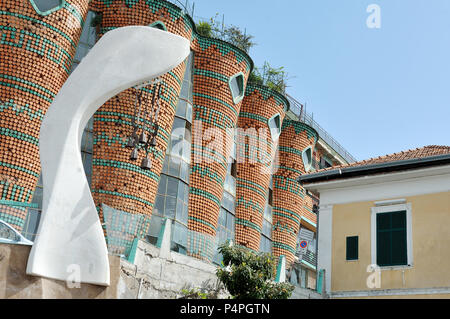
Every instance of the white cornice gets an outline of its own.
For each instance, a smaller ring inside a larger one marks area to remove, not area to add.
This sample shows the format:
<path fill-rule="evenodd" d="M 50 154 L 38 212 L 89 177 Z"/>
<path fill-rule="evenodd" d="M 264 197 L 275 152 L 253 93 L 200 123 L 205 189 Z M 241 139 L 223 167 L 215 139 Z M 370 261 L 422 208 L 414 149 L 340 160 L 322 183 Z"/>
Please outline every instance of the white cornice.
<path fill-rule="evenodd" d="M 375 200 L 384 200 L 392 198 L 400 198 L 417 195 L 450 191 L 450 165 L 440 166 L 399 172 L 365 176 L 361 177 L 334 180 L 304 185 L 307 190 L 318 192 L 320 193 L 321 205 L 332 204 L 340 204 L 352 202 Z"/>

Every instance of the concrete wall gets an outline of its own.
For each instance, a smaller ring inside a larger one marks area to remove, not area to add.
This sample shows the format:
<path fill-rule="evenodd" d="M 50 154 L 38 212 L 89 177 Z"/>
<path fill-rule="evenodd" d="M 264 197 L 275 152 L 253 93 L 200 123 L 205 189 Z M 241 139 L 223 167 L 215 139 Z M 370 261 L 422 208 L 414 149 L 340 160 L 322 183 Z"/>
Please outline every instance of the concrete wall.
<path fill-rule="evenodd" d="M 89 284 L 81 284 L 79 288 L 68 289 L 66 282 L 56 280 L 30 276 L 26 275 L 26 266 L 31 246 L 3 244 L 0 244 L 0 299 L 80 299 L 102 299 L 117 298 L 117 290 L 120 267 L 120 257 L 110 256 L 111 280 L 111 286 L 108 288 Z"/>
<path fill-rule="evenodd" d="M 195 288 L 203 292 L 214 292 L 217 299 L 225 299 L 230 296 L 217 279 L 216 274 L 216 266 L 210 264 L 191 257 L 160 249 L 146 242 L 140 241 L 137 249 L 134 264 L 115 256 L 110 256 L 111 280 L 111 287 L 103 287 L 87 284 L 81 284 L 79 288 L 68 288 L 66 282 L 37 277 L 29 276 L 25 273 L 30 246 L 0 244 L 0 299 L 142 299 L 173 299 L 182 297 L 182 290 Z M 290 299 L 318 299 L 323 297 L 312 290 L 296 287 Z"/>
<path fill-rule="evenodd" d="M 292 294 L 290 299 L 326 299 L 326 297 L 321 295 L 314 291 L 309 289 L 302 288 L 296 287 Z"/>
<path fill-rule="evenodd" d="M 137 250 L 134 264 L 121 259 L 121 268 L 120 277 L 118 285 L 118 299 L 167 299 L 178 298 L 182 296 L 181 289 L 189 289 L 196 288 L 205 292 L 209 291 L 218 290 L 217 298 L 227 298 L 228 294 L 224 290 L 219 288 L 217 278 L 215 274 L 216 270 L 215 266 L 191 257 L 172 252 L 165 252 L 146 242 L 140 241 Z"/>

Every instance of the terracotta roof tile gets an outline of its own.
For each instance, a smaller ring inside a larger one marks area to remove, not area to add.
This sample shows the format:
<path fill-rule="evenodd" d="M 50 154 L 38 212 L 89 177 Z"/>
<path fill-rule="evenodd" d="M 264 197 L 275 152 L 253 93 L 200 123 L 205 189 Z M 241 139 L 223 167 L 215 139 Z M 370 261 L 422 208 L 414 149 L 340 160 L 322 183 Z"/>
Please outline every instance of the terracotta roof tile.
<path fill-rule="evenodd" d="M 377 157 L 348 164 L 335 166 L 319 170 L 314 173 L 332 170 L 340 168 L 353 167 L 364 166 L 374 164 L 393 162 L 403 160 L 415 159 L 419 158 L 423 158 L 440 155 L 450 154 L 450 146 L 445 146 L 432 145 L 400 152 Z"/>

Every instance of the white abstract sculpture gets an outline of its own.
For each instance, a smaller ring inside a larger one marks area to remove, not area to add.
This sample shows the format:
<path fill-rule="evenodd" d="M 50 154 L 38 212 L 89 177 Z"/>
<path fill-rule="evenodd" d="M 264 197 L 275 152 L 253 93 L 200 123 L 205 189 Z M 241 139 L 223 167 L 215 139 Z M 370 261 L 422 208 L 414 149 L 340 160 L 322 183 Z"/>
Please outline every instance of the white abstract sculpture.
<path fill-rule="evenodd" d="M 37 237 L 30 254 L 27 266 L 27 274 L 67 281 L 71 275 L 82 283 L 89 283 L 106 286 L 110 284 L 109 262 L 105 238 L 84 171 L 80 151 L 82 134 L 88 121 L 100 106 L 122 91 L 165 74 L 185 60 L 191 50 L 189 41 L 179 36 L 150 27 L 133 26 L 116 29 L 105 34 L 81 62 L 65 83 L 47 112 L 40 129 L 40 157 L 42 166 L 44 190 L 43 197 L 43 208 Z"/>

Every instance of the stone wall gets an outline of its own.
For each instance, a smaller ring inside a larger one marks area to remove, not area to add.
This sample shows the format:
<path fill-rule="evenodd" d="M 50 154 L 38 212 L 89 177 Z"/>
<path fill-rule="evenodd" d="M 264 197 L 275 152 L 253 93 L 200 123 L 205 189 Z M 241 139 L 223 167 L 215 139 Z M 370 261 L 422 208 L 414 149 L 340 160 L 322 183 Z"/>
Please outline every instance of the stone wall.
<path fill-rule="evenodd" d="M 135 260 L 131 263 L 116 256 L 110 256 L 110 263 L 111 283 L 110 287 L 103 287 L 90 284 L 81 284 L 79 288 L 68 288 L 66 282 L 50 279 L 31 276 L 26 275 L 26 265 L 31 246 L 4 244 L 0 244 L 0 299 L 173 299 L 182 297 L 182 289 L 196 289 L 205 292 L 216 292 L 217 299 L 228 299 L 229 295 L 219 283 L 216 276 L 216 266 L 191 257 L 172 252 L 164 247 L 161 249 L 140 240 L 137 248 Z M 311 290 L 296 287 L 290 299 L 298 299 L 321 298 L 322 296 Z"/>
<path fill-rule="evenodd" d="M 45 278 L 30 276 L 26 275 L 26 266 L 31 246 L 6 244 L 0 244 L 0 299 L 105 299 L 118 298 L 117 291 L 120 267 L 120 257 L 110 256 L 111 279 L 111 283 L 110 287 L 105 287 L 89 284 L 80 284 L 80 288 L 68 288 L 66 282 Z"/>

